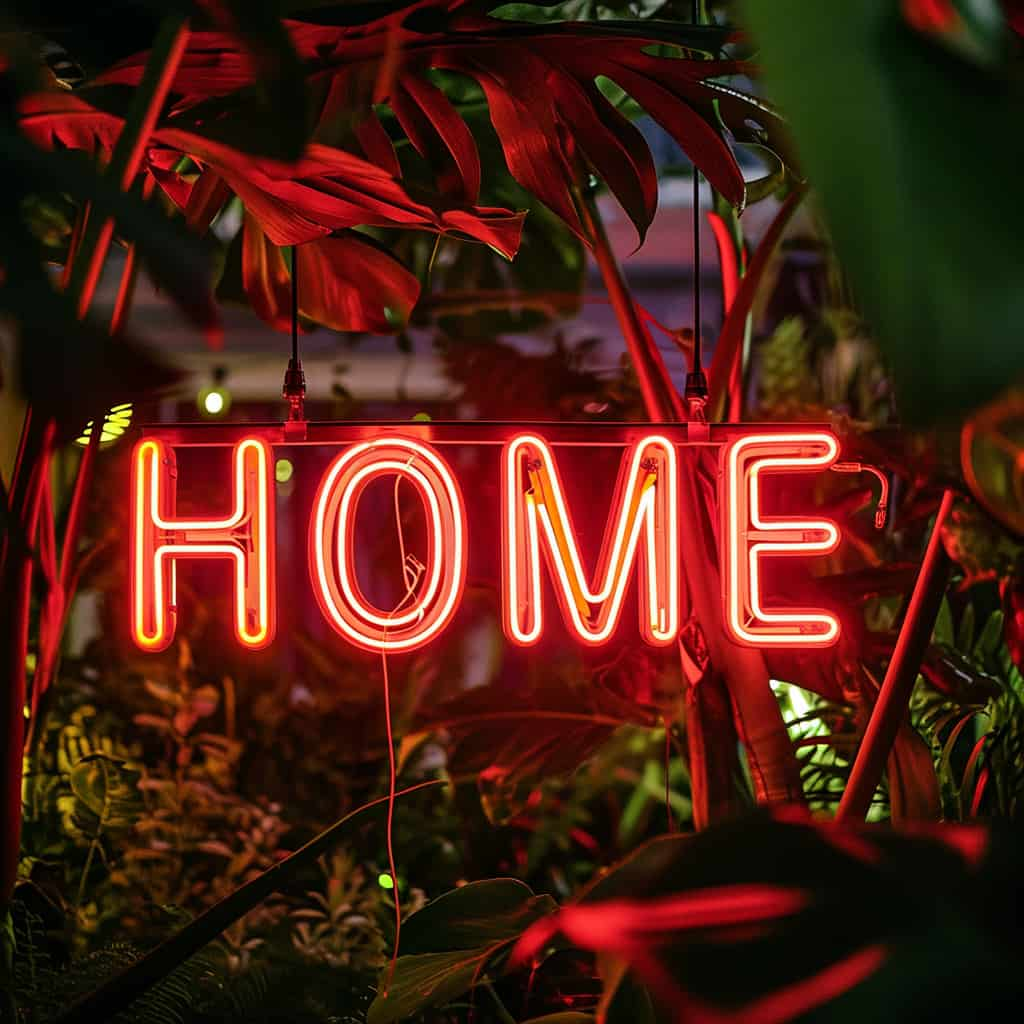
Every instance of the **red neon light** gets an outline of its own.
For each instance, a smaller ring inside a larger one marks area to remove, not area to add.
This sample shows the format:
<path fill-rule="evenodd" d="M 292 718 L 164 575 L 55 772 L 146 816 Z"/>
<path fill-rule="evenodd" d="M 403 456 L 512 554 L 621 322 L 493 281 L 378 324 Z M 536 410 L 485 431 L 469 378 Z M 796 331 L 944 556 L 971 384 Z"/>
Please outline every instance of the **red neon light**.
<path fill-rule="evenodd" d="M 760 476 L 762 472 L 804 472 L 824 470 L 835 462 L 839 449 L 837 439 L 830 433 L 820 431 L 748 435 L 730 444 L 723 456 L 727 491 L 723 496 L 723 582 L 727 625 L 735 641 L 751 646 L 822 647 L 836 642 L 841 628 L 835 616 L 821 610 L 793 608 L 786 611 L 764 609 L 761 598 L 760 563 L 762 556 L 786 556 L 831 553 L 839 544 L 840 534 L 837 525 L 830 520 L 777 517 L 763 518 L 760 513 Z"/>
<path fill-rule="evenodd" d="M 364 649 L 375 651 L 408 651 L 424 645 L 436 636 L 452 618 L 463 590 L 466 572 L 466 532 L 464 503 L 452 472 L 438 453 L 428 446 L 405 438 L 392 437 L 366 442 L 349 449 L 332 463 L 318 489 L 310 535 L 310 566 L 314 589 L 324 614 L 337 631 Z M 356 508 L 362 491 L 376 478 L 400 475 L 415 486 L 428 513 L 428 549 L 424 568 L 398 606 L 390 612 L 375 608 L 364 597 L 354 573 L 353 545 Z"/>
<path fill-rule="evenodd" d="M 269 446 L 261 440 L 247 437 L 235 445 L 233 457 L 232 512 L 223 518 L 178 519 L 173 517 L 176 470 L 173 452 L 157 440 L 142 440 L 133 451 L 131 539 L 132 634 L 137 646 L 150 651 L 164 650 L 174 638 L 176 619 L 176 566 L 181 558 L 231 559 L 234 563 L 235 633 L 241 643 L 251 648 L 264 648 L 274 637 L 273 583 L 273 504 L 270 491 Z"/>
<path fill-rule="evenodd" d="M 544 628 L 540 564 L 541 530 L 549 568 L 558 583 L 555 588 L 564 617 L 581 641 L 594 645 L 604 643 L 616 629 L 630 571 L 636 558 L 641 530 L 646 540 L 640 558 L 640 629 L 645 641 L 657 646 L 672 642 L 679 630 L 677 464 L 675 446 L 666 438 L 652 434 L 635 443 L 623 459 L 612 507 L 613 525 L 605 533 L 595 578 L 597 589 L 591 589 L 583 570 L 578 546 L 554 460 L 547 444 L 535 435 L 519 435 L 504 448 L 502 460 L 503 495 L 504 629 L 509 639 L 522 646 L 536 643 Z"/>

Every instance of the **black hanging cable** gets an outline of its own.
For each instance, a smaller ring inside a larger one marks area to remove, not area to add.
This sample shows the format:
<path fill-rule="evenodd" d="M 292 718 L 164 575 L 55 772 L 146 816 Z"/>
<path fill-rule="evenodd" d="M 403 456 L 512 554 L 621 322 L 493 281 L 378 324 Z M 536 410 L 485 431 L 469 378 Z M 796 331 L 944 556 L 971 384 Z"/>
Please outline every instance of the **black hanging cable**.
<path fill-rule="evenodd" d="M 693 352 L 690 369 L 686 379 L 685 396 L 691 419 L 703 420 L 709 392 L 707 379 L 702 366 L 701 292 L 702 288 L 701 273 L 701 220 L 700 197 L 700 172 L 694 159 L 693 164 L 692 199 L 693 255 Z M 700 0 L 693 0 L 692 18 L 694 26 L 701 25 Z"/>
<path fill-rule="evenodd" d="M 291 355 L 285 375 L 282 396 L 289 402 L 289 422 L 304 421 L 304 401 L 306 390 L 305 377 L 298 349 L 298 269 L 297 248 L 294 244 L 291 248 L 291 320 L 292 340 Z"/>

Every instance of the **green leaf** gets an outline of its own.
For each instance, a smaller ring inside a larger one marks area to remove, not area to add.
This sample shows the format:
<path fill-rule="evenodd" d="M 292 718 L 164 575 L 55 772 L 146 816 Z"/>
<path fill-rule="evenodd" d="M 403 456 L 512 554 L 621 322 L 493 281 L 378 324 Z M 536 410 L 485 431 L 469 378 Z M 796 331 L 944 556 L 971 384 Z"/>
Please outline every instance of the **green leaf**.
<path fill-rule="evenodd" d="M 447 1003 L 471 988 L 475 982 L 483 977 L 488 962 L 506 943 L 500 943 L 469 953 L 462 951 L 401 957 L 397 962 L 392 982 L 386 994 L 377 995 L 367 1015 L 367 1024 L 384 1024 L 404 1020 L 426 1007 Z"/>
<path fill-rule="evenodd" d="M 445 1003 L 471 988 L 484 974 L 490 962 L 531 924 L 557 910 L 555 901 L 547 895 L 536 896 L 529 887 L 515 879 L 496 878 L 468 884 L 441 896 L 410 917 L 401 930 L 401 951 L 385 995 L 383 982 L 387 977 L 387 969 L 383 972 L 381 991 L 371 1006 L 367 1019 L 368 1024 L 381 1024 L 404 1019 L 426 1007 Z"/>
<path fill-rule="evenodd" d="M 948 600 L 943 597 L 933 630 L 932 642 L 952 646 L 954 642 L 954 627 L 952 613 Z"/>
<path fill-rule="evenodd" d="M 455 950 L 469 950 L 496 941 L 508 939 L 517 935 L 530 923 L 557 909 L 554 899 L 546 895 L 535 896 L 527 884 L 511 878 L 495 878 L 467 884 L 438 897 L 408 919 L 403 927 L 401 950 L 403 955 Z"/>
<path fill-rule="evenodd" d="M 1024 291 L 1020 286 L 1020 217 L 1015 213 L 1013 195 L 1024 157 L 1024 136 L 1006 128 L 1019 122 L 1024 86 L 1008 60 L 1001 69 L 980 67 L 910 27 L 894 0 L 833 4 L 813 0 L 746 0 L 742 8 L 761 51 L 768 92 L 785 107 L 809 180 L 820 190 L 837 249 L 876 335 L 893 368 L 900 407 L 906 420 L 926 422 L 954 417 L 997 394 L 1024 372 L 1024 349 L 1019 343 L 1020 324 L 1024 321 Z"/>
<path fill-rule="evenodd" d="M 75 800 L 74 815 L 75 825 L 92 838 L 129 829 L 134 826 L 142 809 L 142 800 L 138 785 L 140 773 L 127 767 L 125 761 L 102 754 L 92 754 L 80 759 L 72 768 L 69 775 L 69 782 Z"/>

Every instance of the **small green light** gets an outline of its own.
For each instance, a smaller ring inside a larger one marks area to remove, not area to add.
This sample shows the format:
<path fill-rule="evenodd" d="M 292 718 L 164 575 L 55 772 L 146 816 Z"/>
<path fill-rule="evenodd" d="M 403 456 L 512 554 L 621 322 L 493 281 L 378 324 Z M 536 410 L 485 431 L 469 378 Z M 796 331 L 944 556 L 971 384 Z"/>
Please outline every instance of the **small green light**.
<path fill-rule="evenodd" d="M 275 478 L 278 483 L 286 483 L 292 478 L 294 470 L 293 464 L 290 460 L 282 458 L 277 460 L 275 464 Z"/>
<path fill-rule="evenodd" d="M 378 885 L 382 888 L 390 890 L 394 888 L 394 883 L 391 875 L 387 872 L 383 872 L 378 875 Z"/>
<path fill-rule="evenodd" d="M 430 422 L 432 418 L 429 413 L 423 412 L 418 412 L 412 416 L 412 420 L 415 422 Z"/>

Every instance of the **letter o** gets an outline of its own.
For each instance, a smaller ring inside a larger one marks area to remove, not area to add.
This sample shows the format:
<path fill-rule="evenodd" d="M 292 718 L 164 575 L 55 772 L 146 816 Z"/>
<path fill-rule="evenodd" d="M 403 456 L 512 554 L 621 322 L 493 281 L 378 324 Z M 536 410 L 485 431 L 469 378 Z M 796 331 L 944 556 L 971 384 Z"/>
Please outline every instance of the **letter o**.
<path fill-rule="evenodd" d="M 395 652 L 412 650 L 432 641 L 451 620 L 463 591 L 466 573 L 466 527 L 464 502 L 452 472 L 440 455 L 427 445 L 405 438 L 381 438 L 352 447 L 332 462 L 318 488 L 310 530 L 309 557 L 313 588 L 325 616 L 337 632 L 365 650 Z M 362 592 L 354 568 L 355 512 L 364 489 L 376 478 L 400 475 L 416 487 L 428 517 L 425 580 L 391 612 L 372 606 Z"/>

